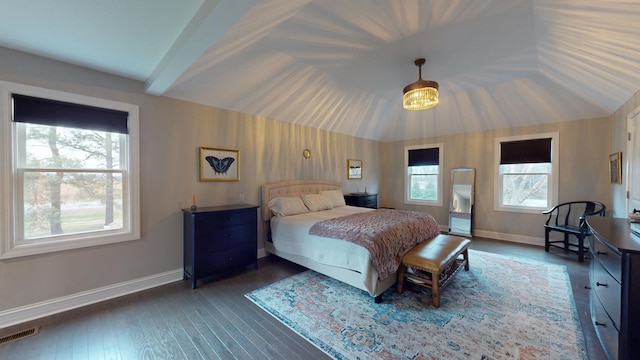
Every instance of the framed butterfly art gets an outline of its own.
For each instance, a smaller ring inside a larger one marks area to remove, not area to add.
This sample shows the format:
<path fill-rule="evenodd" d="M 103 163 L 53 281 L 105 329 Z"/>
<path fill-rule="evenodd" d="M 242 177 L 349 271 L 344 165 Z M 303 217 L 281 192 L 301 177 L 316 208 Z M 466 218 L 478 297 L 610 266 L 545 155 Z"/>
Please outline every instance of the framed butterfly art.
<path fill-rule="evenodd" d="M 236 150 L 200 147 L 200 181 L 239 181 L 239 151 Z"/>

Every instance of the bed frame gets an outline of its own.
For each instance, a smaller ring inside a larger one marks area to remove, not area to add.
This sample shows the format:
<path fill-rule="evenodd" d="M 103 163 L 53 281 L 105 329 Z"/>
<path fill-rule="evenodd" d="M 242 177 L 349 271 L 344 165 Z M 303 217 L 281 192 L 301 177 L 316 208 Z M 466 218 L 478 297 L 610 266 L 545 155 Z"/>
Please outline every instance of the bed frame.
<path fill-rule="evenodd" d="M 276 250 L 271 240 L 270 221 L 272 214 L 267 205 L 270 200 L 277 197 L 291 196 L 295 196 L 318 193 L 319 191 L 341 189 L 341 183 L 337 181 L 325 180 L 289 180 L 272 183 L 262 185 L 262 203 L 261 210 L 267 236 L 267 241 L 265 241 L 265 250 L 270 253 L 325 275 L 366 291 L 374 297 L 376 303 L 381 302 L 381 294 L 395 283 L 397 277 L 393 274 L 383 281 L 376 279 L 371 279 L 374 285 L 373 288 L 368 288 L 363 282 L 361 278 L 361 273 L 351 270 L 327 265 L 316 262 L 307 258 Z"/>

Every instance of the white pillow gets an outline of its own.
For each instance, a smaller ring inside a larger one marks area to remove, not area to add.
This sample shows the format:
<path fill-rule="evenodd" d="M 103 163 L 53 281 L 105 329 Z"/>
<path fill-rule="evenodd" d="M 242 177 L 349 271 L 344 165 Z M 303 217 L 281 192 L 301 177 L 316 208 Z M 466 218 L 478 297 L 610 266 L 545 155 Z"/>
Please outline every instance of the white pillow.
<path fill-rule="evenodd" d="M 299 214 L 310 212 L 305 205 L 302 200 L 298 195 L 294 197 L 278 197 L 273 199 L 269 201 L 268 206 L 274 215 L 280 217 Z"/>
<path fill-rule="evenodd" d="M 306 194 L 301 196 L 302 200 L 308 209 L 312 212 L 324 210 L 332 209 L 332 204 L 325 196 L 318 194 Z"/>
<path fill-rule="evenodd" d="M 332 204 L 332 208 L 344 206 L 346 205 L 342 191 L 339 189 L 335 189 L 337 190 L 332 190 L 320 191 L 320 194 L 326 197 Z"/>

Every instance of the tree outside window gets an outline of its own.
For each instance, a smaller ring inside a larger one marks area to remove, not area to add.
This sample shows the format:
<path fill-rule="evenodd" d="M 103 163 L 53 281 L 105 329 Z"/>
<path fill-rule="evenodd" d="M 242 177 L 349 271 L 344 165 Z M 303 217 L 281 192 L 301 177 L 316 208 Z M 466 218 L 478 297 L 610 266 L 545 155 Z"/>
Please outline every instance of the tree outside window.
<path fill-rule="evenodd" d="M 53 235 L 97 231 L 110 228 L 123 228 L 122 197 L 122 177 L 123 171 L 120 167 L 121 134 L 25 123 L 17 126 L 23 126 L 26 137 L 25 148 L 25 166 L 19 169 L 24 173 L 23 189 L 24 199 L 24 239 L 28 240 Z"/>

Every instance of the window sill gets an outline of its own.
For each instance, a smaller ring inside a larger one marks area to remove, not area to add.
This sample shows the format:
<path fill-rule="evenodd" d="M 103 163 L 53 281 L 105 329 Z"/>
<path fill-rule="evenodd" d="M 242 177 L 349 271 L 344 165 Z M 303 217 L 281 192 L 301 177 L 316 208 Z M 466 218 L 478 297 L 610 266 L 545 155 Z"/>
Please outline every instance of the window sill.
<path fill-rule="evenodd" d="M 121 234 L 88 238 L 80 240 L 53 241 L 22 244 L 10 246 L 6 244 L 0 255 L 0 260 L 57 252 L 103 245 L 135 240 L 140 239 L 140 235 L 135 233 L 121 233 Z"/>

